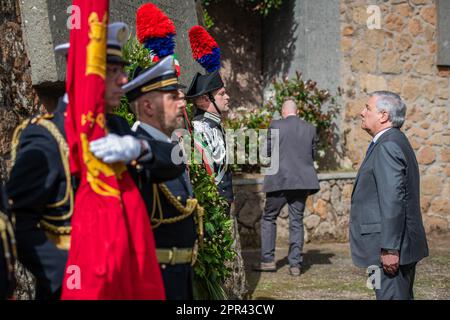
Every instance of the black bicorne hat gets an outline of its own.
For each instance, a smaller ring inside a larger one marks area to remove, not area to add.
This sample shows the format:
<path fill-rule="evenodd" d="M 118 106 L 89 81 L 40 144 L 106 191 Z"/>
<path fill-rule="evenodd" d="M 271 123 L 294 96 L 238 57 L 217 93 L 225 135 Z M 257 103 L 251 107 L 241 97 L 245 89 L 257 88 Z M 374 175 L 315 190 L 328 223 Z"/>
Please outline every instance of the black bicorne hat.
<path fill-rule="evenodd" d="M 186 94 L 186 98 L 194 98 L 221 88 L 225 86 L 222 80 L 218 69 L 212 73 L 203 75 L 198 72 L 194 77 Z"/>

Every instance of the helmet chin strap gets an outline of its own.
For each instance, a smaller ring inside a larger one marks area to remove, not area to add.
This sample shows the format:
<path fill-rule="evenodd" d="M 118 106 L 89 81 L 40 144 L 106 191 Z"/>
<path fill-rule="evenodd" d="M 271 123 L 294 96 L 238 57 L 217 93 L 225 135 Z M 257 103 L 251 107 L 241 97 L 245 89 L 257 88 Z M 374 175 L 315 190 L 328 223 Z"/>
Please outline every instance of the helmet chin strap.
<path fill-rule="evenodd" d="M 208 95 L 208 97 L 213 104 L 217 112 L 221 117 L 222 115 L 222 114 L 218 107 L 217 106 L 215 102 L 215 100 L 211 92 L 210 92 L 206 95 Z"/>

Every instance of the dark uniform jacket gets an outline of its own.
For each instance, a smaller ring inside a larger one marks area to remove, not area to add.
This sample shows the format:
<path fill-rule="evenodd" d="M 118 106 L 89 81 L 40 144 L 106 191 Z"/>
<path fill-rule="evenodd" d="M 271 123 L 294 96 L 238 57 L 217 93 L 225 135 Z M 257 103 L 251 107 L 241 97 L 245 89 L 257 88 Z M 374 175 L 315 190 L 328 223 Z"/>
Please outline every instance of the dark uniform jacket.
<path fill-rule="evenodd" d="M 159 220 L 161 213 L 164 219 L 170 219 L 182 215 L 162 191 L 161 187 L 157 185 L 160 179 L 155 179 L 154 174 L 141 171 L 133 175 L 133 177 L 140 190 L 150 216 Z M 194 218 L 196 212 L 178 222 L 167 224 L 161 224 L 153 230 L 157 248 L 170 248 L 174 247 L 181 248 L 193 248 L 197 236 Z M 180 165 L 184 168 L 182 174 L 174 179 L 169 180 L 163 183 L 174 197 L 179 200 L 182 206 L 186 206 L 187 199 L 193 198 L 193 189 L 185 165 Z M 136 130 L 136 134 L 140 137 L 162 143 L 167 143 L 157 139 L 139 125 Z M 158 195 L 160 200 L 161 207 L 156 206 L 154 210 L 155 199 L 154 186 L 156 186 Z"/>
<path fill-rule="evenodd" d="M 194 248 L 197 236 L 196 226 L 194 218 L 197 212 L 195 209 L 191 214 L 183 213 L 176 206 L 186 207 L 187 203 L 193 198 L 193 189 L 185 166 L 183 163 L 183 173 L 179 176 L 163 183 L 157 183 L 159 182 L 154 173 L 141 170 L 132 171 L 133 178 L 136 182 L 146 205 L 154 229 L 153 230 L 157 249 L 171 249 L 175 248 L 189 250 Z M 166 295 L 167 300 L 189 300 L 193 298 L 193 271 L 191 263 L 178 263 L 174 264 L 161 264 L 161 270 L 163 278 Z M 144 124 L 142 124 L 136 127 L 136 134 L 140 137 L 162 143 L 166 143 L 170 140 L 160 132 L 153 128 Z M 162 218 L 163 220 L 171 223 L 160 223 Z"/>
<path fill-rule="evenodd" d="M 194 134 L 194 138 L 200 138 L 204 147 L 203 149 L 210 165 L 213 167 L 215 175 L 215 180 L 218 187 L 219 194 L 227 199 L 229 203 L 234 202 L 234 197 L 232 185 L 232 173 L 228 164 L 226 140 L 226 136 L 221 124 L 221 118 L 217 115 L 197 109 L 196 114 L 193 120 Z"/>
<path fill-rule="evenodd" d="M 61 232 L 70 235 L 70 220 L 72 212 L 73 190 L 71 177 L 68 168 L 68 159 L 64 159 L 63 152 L 65 141 L 64 114 L 67 104 L 60 98 L 56 111 L 51 115 L 43 116 L 35 118 L 23 129 L 16 149 L 17 155 L 7 185 L 7 193 L 11 203 L 11 211 L 15 215 L 16 225 L 16 234 L 19 258 L 26 268 L 30 270 L 37 279 L 37 298 L 48 298 L 44 295 L 56 292 L 61 286 L 68 254 L 67 250 L 59 249 L 53 241 L 46 235 L 46 231 L 52 234 Z M 41 124 L 50 122 L 53 126 L 47 127 Z M 53 133 L 48 128 L 57 129 Z"/>

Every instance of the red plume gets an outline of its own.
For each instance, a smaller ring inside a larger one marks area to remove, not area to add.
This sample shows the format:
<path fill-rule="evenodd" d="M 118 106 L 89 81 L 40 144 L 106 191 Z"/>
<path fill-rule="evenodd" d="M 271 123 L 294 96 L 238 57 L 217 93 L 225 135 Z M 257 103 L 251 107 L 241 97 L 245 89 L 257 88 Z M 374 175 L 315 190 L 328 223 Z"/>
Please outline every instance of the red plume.
<path fill-rule="evenodd" d="M 143 4 L 137 11 L 136 18 L 136 29 L 138 38 L 141 43 L 150 38 L 162 38 L 167 36 L 171 34 L 174 35 L 176 34 L 174 23 L 155 5 L 151 3 Z"/>
<path fill-rule="evenodd" d="M 189 30 L 189 35 L 190 43 L 194 59 L 197 60 L 207 54 L 211 54 L 214 48 L 218 48 L 218 44 L 208 32 L 202 27 L 197 25 L 193 27 Z"/>

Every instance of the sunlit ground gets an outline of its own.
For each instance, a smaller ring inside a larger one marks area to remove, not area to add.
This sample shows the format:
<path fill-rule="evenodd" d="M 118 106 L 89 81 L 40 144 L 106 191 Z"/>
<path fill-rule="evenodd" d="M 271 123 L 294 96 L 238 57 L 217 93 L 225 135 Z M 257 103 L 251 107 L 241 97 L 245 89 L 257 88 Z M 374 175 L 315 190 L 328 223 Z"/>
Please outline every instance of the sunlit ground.
<path fill-rule="evenodd" d="M 374 299 L 374 292 L 366 288 L 366 279 L 365 271 L 352 265 L 348 244 L 325 243 L 323 244 L 306 244 L 304 250 L 304 263 L 301 277 L 293 277 L 289 275 L 287 257 L 287 247 L 277 248 L 276 257 L 278 271 L 274 273 L 259 273 L 251 270 L 251 264 L 257 262 L 259 258 L 259 250 L 243 250 L 251 299 L 296 299 L 300 300 L 307 299 Z M 430 256 L 419 263 L 416 270 L 415 293 L 415 299 L 450 299 L 450 236 L 436 236 L 429 238 Z"/>

